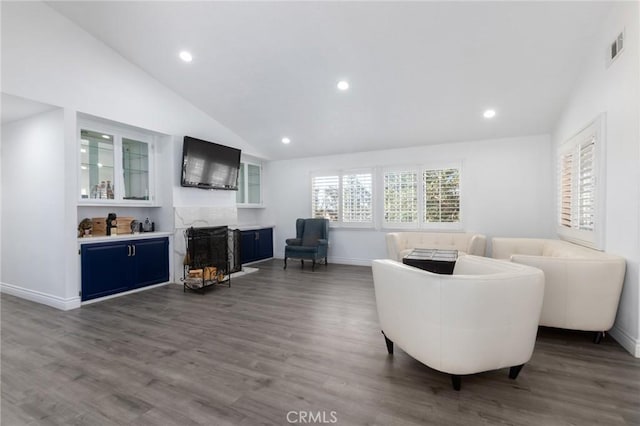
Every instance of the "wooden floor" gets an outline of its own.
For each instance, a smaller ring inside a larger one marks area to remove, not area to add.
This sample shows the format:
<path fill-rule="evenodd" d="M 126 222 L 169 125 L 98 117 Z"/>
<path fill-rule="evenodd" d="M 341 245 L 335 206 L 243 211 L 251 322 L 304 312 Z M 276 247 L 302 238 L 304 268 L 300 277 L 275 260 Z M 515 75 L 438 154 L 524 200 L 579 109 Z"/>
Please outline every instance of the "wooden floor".
<path fill-rule="evenodd" d="M 231 288 L 218 287 L 204 295 L 183 292 L 181 286 L 171 285 L 86 306 L 67 313 L 2 294 L 1 425 L 269 425 L 301 420 L 300 411 L 313 414 L 312 420 L 342 425 L 469 425 L 492 424 L 538 425 L 640 425 L 640 360 L 633 358 L 608 336 L 599 346 L 592 343 L 590 334 L 541 328 L 533 358 L 515 382 L 507 379 L 507 369 L 464 377 L 461 392 L 452 391 L 449 376 L 425 367 L 397 348 L 395 356 L 388 356 L 377 320 L 370 268 L 338 265 L 320 266 L 314 273 L 293 261 L 285 272 L 279 259 L 259 264 L 260 271 L 233 280 Z"/>

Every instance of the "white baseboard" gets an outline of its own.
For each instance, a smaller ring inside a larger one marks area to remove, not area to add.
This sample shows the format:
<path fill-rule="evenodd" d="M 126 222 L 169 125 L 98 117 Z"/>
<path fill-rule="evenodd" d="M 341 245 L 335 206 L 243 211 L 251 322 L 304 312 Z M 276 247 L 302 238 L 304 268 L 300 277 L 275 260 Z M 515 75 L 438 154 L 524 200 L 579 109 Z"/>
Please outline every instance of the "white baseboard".
<path fill-rule="evenodd" d="M 328 259 L 329 266 L 332 263 L 336 264 L 340 264 L 358 266 L 371 266 L 371 259 L 345 258 L 341 257 L 333 258 L 333 257 Z"/>
<path fill-rule="evenodd" d="M 242 268 L 243 267 L 255 264 L 262 262 L 264 262 L 275 258 L 273 257 L 269 257 L 271 258 L 267 258 L 254 261 L 245 263 L 242 264 Z M 234 276 L 232 273 L 232 277 Z"/>
<path fill-rule="evenodd" d="M 114 294 L 86 301 L 81 302 L 82 305 L 86 305 L 94 303 L 100 302 L 111 299 L 147 290 L 172 284 L 172 282 L 168 281 L 163 283 L 146 286 L 127 291 Z"/>
<path fill-rule="evenodd" d="M 626 332 L 618 327 L 614 326 L 608 333 L 612 337 L 626 350 L 632 355 L 637 358 L 640 358 L 640 340 L 636 339 L 631 336 Z"/>
<path fill-rule="evenodd" d="M 354 258 L 336 257 L 328 257 L 328 264 L 331 265 L 332 263 L 336 264 L 340 264 L 358 266 L 371 266 L 371 260 L 369 259 Z M 279 253 L 274 256 L 275 259 L 284 259 L 284 253 Z"/>
<path fill-rule="evenodd" d="M 41 292 L 5 283 L 0 283 L 0 292 L 49 306 L 62 310 L 68 310 L 75 309 L 80 307 L 80 297 L 74 297 L 67 299 Z"/>

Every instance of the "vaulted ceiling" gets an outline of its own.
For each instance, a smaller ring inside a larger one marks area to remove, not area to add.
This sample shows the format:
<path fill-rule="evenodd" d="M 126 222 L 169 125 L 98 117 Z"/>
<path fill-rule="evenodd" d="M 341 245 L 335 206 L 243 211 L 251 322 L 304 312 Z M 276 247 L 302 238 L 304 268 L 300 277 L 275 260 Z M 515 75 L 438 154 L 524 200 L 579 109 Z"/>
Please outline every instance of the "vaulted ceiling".
<path fill-rule="evenodd" d="M 606 2 L 50 2 L 54 8 L 274 159 L 373 150 L 436 143 L 550 133 L 592 44 L 594 35 L 611 5 Z M 177 54 L 182 50 L 189 50 L 195 59 L 190 63 L 181 62 Z M 335 87 L 339 80 L 348 80 L 350 89 L 342 92 Z M 483 118 L 483 110 L 494 108 L 497 116 L 490 120 Z M 280 141 L 285 136 L 292 140 L 287 146 Z"/>

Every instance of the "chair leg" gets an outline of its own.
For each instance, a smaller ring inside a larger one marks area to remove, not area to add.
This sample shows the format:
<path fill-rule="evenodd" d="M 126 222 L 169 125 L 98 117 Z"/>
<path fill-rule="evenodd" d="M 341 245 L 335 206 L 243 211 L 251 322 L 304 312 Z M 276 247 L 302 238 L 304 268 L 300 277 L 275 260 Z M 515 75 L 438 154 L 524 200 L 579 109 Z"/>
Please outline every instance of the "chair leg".
<path fill-rule="evenodd" d="M 513 380 L 515 380 L 524 366 L 524 364 L 520 364 L 522 365 L 512 366 L 510 369 L 509 374 L 509 378 Z"/>
<path fill-rule="evenodd" d="M 312 273 L 315 269 L 316 261 L 314 258 L 312 261 Z"/>
<path fill-rule="evenodd" d="M 301 268 L 305 267 L 304 266 L 304 259 L 301 259 Z"/>
<path fill-rule="evenodd" d="M 599 332 L 595 332 L 593 340 L 594 343 L 597 344 L 601 343 L 602 340 L 605 336 L 605 332 L 603 331 L 597 331 Z"/>
<path fill-rule="evenodd" d="M 452 374 L 451 377 L 452 385 L 454 390 L 456 391 L 460 391 L 461 387 L 461 376 Z"/>
<path fill-rule="evenodd" d="M 284 260 L 284 266 L 283 270 L 284 268 L 286 271 L 287 265 L 287 257 L 285 257 Z"/>
<path fill-rule="evenodd" d="M 386 346 L 388 351 L 389 352 L 387 353 L 392 355 L 394 350 L 394 345 L 392 341 L 388 339 L 384 333 L 384 331 L 381 331 L 385 339 Z"/>
<path fill-rule="evenodd" d="M 328 264 L 328 259 L 329 258 L 325 257 L 325 262 L 324 263 L 326 267 Z"/>

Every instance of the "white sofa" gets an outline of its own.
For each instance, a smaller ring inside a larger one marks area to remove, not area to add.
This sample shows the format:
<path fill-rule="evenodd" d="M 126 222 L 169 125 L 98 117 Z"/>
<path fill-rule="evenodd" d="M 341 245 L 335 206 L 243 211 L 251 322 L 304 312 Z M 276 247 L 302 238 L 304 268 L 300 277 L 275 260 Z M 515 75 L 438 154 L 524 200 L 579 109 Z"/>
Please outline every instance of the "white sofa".
<path fill-rule="evenodd" d="M 568 242 L 559 240 L 518 238 L 492 238 L 492 257 L 498 259 L 509 259 L 513 262 L 537 267 L 545 273 L 545 292 L 540 325 L 561 328 L 596 332 L 595 342 L 599 342 L 606 331 L 613 327 L 624 279 L 626 264 L 624 258 L 584 247 Z"/>
<path fill-rule="evenodd" d="M 390 259 L 376 260 L 372 262 L 376 302 L 380 324 L 387 343 L 387 349 L 392 355 L 394 343 L 414 358 L 432 368 L 452 375 L 454 389 L 460 390 L 460 376 L 485 371 L 511 367 L 509 377 L 515 379 L 522 367 L 531 357 L 535 342 L 544 290 L 544 275 L 539 269 L 477 256 L 463 256 L 458 258 L 452 275 L 434 274 Z"/>
<path fill-rule="evenodd" d="M 386 234 L 387 254 L 389 258 L 401 262 L 403 257 L 409 254 L 413 249 L 418 248 L 453 249 L 458 250 L 459 254 L 468 254 L 480 256 L 484 256 L 486 247 L 486 238 L 483 234 L 469 233 L 417 232 L 394 232 Z"/>

